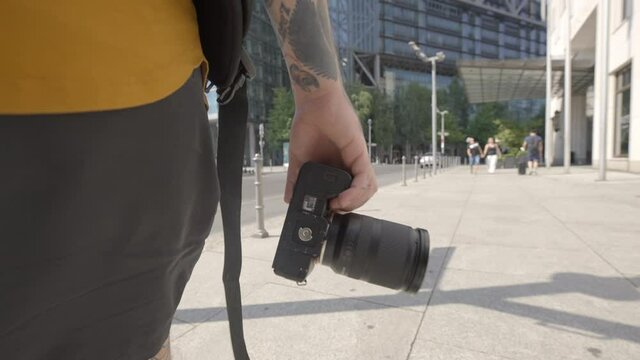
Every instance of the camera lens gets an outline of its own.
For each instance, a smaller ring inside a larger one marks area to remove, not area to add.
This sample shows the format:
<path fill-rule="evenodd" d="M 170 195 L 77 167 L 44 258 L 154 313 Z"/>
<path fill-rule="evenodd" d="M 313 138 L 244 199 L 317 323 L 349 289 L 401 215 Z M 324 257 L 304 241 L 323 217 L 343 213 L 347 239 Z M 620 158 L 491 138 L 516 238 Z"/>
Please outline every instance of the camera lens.
<path fill-rule="evenodd" d="M 404 225 L 353 213 L 343 215 L 335 214 L 328 231 L 322 263 L 329 266 L 337 273 L 386 287 L 415 293 L 420 289 L 427 267 L 429 255 L 429 233 L 423 229 L 415 229 Z"/>

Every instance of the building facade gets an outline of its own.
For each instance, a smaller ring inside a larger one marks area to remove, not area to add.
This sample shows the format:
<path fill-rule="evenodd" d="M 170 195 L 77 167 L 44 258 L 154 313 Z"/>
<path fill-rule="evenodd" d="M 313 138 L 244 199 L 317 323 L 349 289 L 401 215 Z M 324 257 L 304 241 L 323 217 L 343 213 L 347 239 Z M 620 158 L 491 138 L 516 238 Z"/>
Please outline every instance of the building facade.
<path fill-rule="evenodd" d="M 549 98 L 548 127 L 552 136 L 548 142 L 551 157 L 556 164 L 566 164 L 566 152 L 571 154 L 570 163 L 591 162 L 596 168 L 600 162 L 600 154 L 604 147 L 607 168 L 640 173 L 640 92 L 636 87 L 640 82 L 640 46 L 640 26 L 637 21 L 640 17 L 640 6 L 633 6 L 634 0 L 583 0 L 579 1 L 551 0 L 549 4 L 549 55 L 553 60 L 571 58 L 571 64 L 584 63 L 592 65 L 594 74 L 592 81 L 584 87 L 572 84 L 570 102 L 564 94 L 568 91 L 556 92 Z M 571 110 L 569 122 L 564 122 L 565 110 L 569 105 Z M 603 15 L 608 12 L 608 28 L 604 28 Z M 601 138 L 601 121 L 604 120 L 605 137 Z M 567 138 L 570 144 L 565 147 Z M 609 10 L 604 7 L 608 2 Z M 608 49 L 603 46 L 608 42 Z M 602 95 L 607 95 L 604 102 Z"/>
<path fill-rule="evenodd" d="M 540 0 L 330 0 L 330 7 L 336 43 L 339 49 L 345 78 L 352 81 L 358 80 L 367 85 L 377 86 L 389 92 L 410 82 L 430 83 L 430 72 L 426 71 L 424 64 L 417 59 L 407 43 L 414 40 L 429 56 L 441 50 L 446 56 L 445 62 L 438 64 L 439 86 L 447 86 L 456 69 L 456 61 L 462 59 L 515 59 L 546 56 L 546 27 L 540 16 Z"/>

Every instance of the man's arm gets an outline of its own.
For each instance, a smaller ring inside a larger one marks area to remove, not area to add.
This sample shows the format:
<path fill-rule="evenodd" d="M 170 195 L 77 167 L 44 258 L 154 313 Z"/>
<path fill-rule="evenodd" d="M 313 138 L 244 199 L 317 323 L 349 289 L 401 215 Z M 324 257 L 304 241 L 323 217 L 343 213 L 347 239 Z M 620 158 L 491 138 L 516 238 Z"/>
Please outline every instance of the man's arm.
<path fill-rule="evenodd" d="M 538 150 L 539 154 L 543 154 L 543 142 L 541 139 L 538 144 Z"/>
<path fill-rule="evenodd" d="M 330 202 L 333 210 L 350 211 L 364 204 L 378 189 L 359 120 L 343 88 L 334 45 L 326 0 L 265 0 L 266 5 L 286 62 L 293 89 L 296 111 L 292 124 L 290 146 L 290 159 L 285 192 L 285 202 L 290 200 L 300 166 L 308 161 L 316 161 L 348 170 L 353 176 L 352 187 Z"/>

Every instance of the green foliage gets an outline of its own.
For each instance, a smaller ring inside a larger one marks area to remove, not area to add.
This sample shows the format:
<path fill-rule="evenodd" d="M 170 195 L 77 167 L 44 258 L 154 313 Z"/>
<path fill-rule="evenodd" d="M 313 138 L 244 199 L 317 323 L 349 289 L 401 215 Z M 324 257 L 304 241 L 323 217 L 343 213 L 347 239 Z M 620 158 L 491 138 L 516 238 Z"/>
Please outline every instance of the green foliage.
<path fill-rule="evenodd" d="M 498 125 L 496 124 L 496 120 L 505 120 L 507 113 L 505 104 L 498 103 L 487 103 L 478 105 L 476 116 L 474 118 L 470 123 L 467 129 L 467 134 L 475 139 L 482 144 L 485 144 L 488 138 L 495 136 L 498 131 Z"/>
<path fill-rule="evenodd" d="M 396 134 L 396 141 L 400 143 L 408 143 L 414 145 L 424 143 L 431 135 L 430 125 L 431 120 L 430 103 L 430 91 L 416 83 L 412 83 L 406 87 L 397 89 L 395 95 L 394 107 Z"/>
<path fill-rule="evenodd" d="M 450 115 L 458 126 L 462 129 L 466 129 L 469 124 L 469 113 L 470 107 L 464 88 L 458 78 L 456 76 L 447 89 L 438 93 L 438 102 L 440 110 L 448 110 Z"/>
<path fill-rule="evenodd" d="M 361 125 L 366 134 L 368 125 L 367 122 L 369 118 L 371 118 L 374 108 L 373 99 L 375 91 L 366 88 L 360 84 L 351 84 L 347 89 L 347 93 L 350 99 L 358 117 L 360 119 Z"/>
<path fill-rule="evenodd" d="M 266 138 L 268 146 L 273 150 L 282 148 L 282 143 L 289 141 L 289 137 L 292 119 L 294 115 L 295 109 L 293 96 L 290 90 L 286 88 L 275 88 L 274 93 L 273 105 L 268 116 L 268 123 L 266 127 Z"/>
<path fill-rule="evenodd" d="M 503 150 L 507 150 L 510 154 L 515 152 L 521 145 L 525 136 L 527 135 L 528 131 L 523 125 L 511 120 L 497 119 L 493 122 L 496 128 L 495 138 L 499 143 Z"/>
<path fill-rule="evenodd" d="M 449 114 L 445 115 L 445 132 L 449 133 L 446 139 L 447 144 L 458 144 L 463 143 L 466 137 L 464 132 L 461 128 L 458 123 L 458 119 L 451 115 L 451 111 Z"/>
<path fill-rule="evenodd" d="M 373 96 L 374 102 L 373 107 L 373 111 L 371 115 L 372 120 L 373 141 L 377 144 L 379 149 L 384 149 L 393 144 L 394 136 L 396 129 L 394 122 L 393 99 L 379 92 L 375 92 Z"/>

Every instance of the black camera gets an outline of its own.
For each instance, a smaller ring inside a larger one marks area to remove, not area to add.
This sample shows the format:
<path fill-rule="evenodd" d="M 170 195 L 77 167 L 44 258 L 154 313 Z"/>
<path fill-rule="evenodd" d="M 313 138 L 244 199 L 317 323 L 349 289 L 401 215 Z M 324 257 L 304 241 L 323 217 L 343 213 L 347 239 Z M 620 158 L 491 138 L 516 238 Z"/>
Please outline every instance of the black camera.
<path fill-rule="evenodd" d="M 415 293 L 420 289 L 427 267 L 429 256 L 429 233 L 423 229 L 413 229 L 404 225 L 354 213 L 342 214 L 333 213 L 328 209 L 329 200 L 350 187 L 352 177 L 346 171 L 316 163 L 307 162 L 301 167 L 283 227 L 272 266 L 276 274 L 299 283 L 306 283 L 306 279 L 316 262 L 329 266 L 337 273 L 389 288 Z"/>

